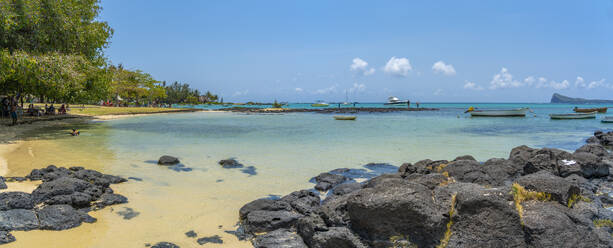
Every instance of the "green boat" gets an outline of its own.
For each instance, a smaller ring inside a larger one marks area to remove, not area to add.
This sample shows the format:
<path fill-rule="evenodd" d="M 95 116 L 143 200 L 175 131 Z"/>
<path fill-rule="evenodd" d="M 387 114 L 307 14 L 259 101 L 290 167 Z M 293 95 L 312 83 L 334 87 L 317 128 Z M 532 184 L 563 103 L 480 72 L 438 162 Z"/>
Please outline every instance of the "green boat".
<path fill-rule="evenodd" d="M 325 102 L 320 100 L 313 104 L 310 105 L 313 107 L 328 107 L 329 105 L 329 104 Z"/>

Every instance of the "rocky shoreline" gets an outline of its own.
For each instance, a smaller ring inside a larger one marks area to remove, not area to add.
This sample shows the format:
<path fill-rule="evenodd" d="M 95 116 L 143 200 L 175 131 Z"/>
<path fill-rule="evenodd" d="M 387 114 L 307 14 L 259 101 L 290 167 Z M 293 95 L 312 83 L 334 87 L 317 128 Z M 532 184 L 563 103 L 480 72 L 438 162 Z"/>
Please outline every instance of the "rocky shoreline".
<path fill-rule="evenodd" d="M 423 160 L 413 164 L 407 163 L 397 168 L 395 172 L 376 176 L 363 170 L 342 168 L 318 175 L 311 180 L 316 184 L 314 188 L 296 191 L 283 197 L 258 199 L 243 206 L 239 212 L 239 238 L 249 239 L 255 247 L 487 247 L 613 247 L 613 174 L 613 156 L 606 148 L 613 143 L 613 133 L 596 132 L 586 144 L 572 153 L 552 148 L 537 149 L 521 146 L 512 149 L 508 158 L 493 158 L 481 163 L 468 155 L 451 160 Z"/>
<path fill-rule="evenodd" d="M 316 109 L 296 109 L 274 108 L 258 108 L 237 107 L 225 108 L 220 110 L 232 112 L 251 113 L 302 113 L 306 112 L 321 113 L 358 113 L 362 112 L 369 113 L 377 113 L 400 112 L 405 112 L 428 111 L 437 111 L 440 109 L 432 108 L 370 108 L 366 107 L 334 108 L 333 107 Z"/>
<path fill-rule="evenodd" d="M 0 245 L 16 241 L 10 233 L 12 231 L 25 231 L 37 229 L 44 230 L 62 230 L 74 228 L 84 223 L 92 223 L 97 220 L 90 216 L 87 212 L 101 209 L 107 206 L 116 204 L 127 203 L 128 199 L 121 195 L 114 193 L 109 185 L 125 182 L 126 179 L 116 176 L 108 175 L 81 167 L 73 167 L 67 168 L 51 165 L 45 168 L 32 170 L 30 174 L 24 177 L 6 178 L 11 181 L 22 181 L 29 180 L 42 182 L 32 193 L 18 192 L 0 192 Z M 6 189 L 5 179 L 0 177 L 0 188 Z"/>

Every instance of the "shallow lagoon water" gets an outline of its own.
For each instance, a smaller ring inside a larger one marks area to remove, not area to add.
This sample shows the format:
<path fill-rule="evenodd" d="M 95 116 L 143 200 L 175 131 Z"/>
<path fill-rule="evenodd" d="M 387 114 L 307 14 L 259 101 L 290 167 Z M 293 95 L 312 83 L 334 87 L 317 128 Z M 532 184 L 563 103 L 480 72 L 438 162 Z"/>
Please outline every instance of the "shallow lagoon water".
<path fill-rule="evenodd" d="M 506 157 L 513 147 L 524 144 L 535 147 L 555 147 L 571 150 L 579 148 L 595 129 L 609 129 L 609 125 L 594 120 L 552 121 L 546 115 L 553 112 L 569 112 L 571 106 L 546 104 L 530 106 L 535 112 L 526 118 L 471 118 L 461 113 L 468 105 L 421 105 L 425 107 L 440 107 L 441 111 L 358 114 L 358 121 L 335 121 L 331 115 L 311 113 L 273 114 L 253 114 L 210 112 L 143 116 L 93 123 L 81 126 L 82 136 L 70 137 L 66 132 L 70 127 L 43 130 L 31 135 L 17 150 L 7 157 L 11 176 L 23 176 L 32 169 L 54 164 L 61 166 L 83 166 L 110 174 L 134 178 L 125 183 L 113 186 L 115 191 L 129 197 L 129 204 L 112 206 L 92 214 L 99 222 L 60 232 L 46 231 L 13 232 L 18 241 L 6 247 L 144 247 L 145 243 L 168 241 L 184 247 L 200 247 L 193 238 L 186 237 L 185 232 L 193 230 L 201 237 L 220 235 L 224 244 L 206 244 L 206 247 L 251 247 L 248 242 L 241 241 L 225 231 L 235 231 L 239 207 L 252 200 L 273 195 L 283 195 L 299 189 L 311 188 L 310 178 L 322 172 L 342 167 L 359 168 L 370 162 L 388 163 L 398 166 L 405 162 L 415 162 L 422 159 L 452 159 L 458 155 L 470 154 L 482 161 L 492 157 Z M 184 169 L 171 169 L 150 163 L 165 154 L 180 157 Z M 239 169 L 223 169 L 216 162 L 228 158 L 235 158 L 246 166 L 256 167 L 246 172 Z M 138 215 L 128 220 L 118 214 L 132 208 Z M 490 105 L 484 107 L 517 107 L 525 105 Z"/>

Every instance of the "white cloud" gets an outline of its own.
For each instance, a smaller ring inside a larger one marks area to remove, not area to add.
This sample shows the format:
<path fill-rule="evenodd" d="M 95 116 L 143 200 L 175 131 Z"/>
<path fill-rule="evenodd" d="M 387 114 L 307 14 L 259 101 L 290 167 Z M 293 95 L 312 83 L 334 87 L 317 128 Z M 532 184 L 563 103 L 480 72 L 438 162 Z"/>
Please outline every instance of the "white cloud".
<path fill-rule="evenodd" d="M 514 88 L 519 87 L 523 85 L 522 82 L 513 79 L 513 77 L 508 71 L 508 69 L 503 67 L 500 72 L 500 73 L 494 75 L 492 80 L 490 83 L 490 89 L 507 88 Z"/>
<path fill-rule="evenodd" d="M 316 90 L 314 93 L 317 94 L 326 94 L 334 92 L 338 91 L 337 90 L 337 84 L 336 84 L 329 87 L 321 89 Z"/>
<path fill-rule="evenodd" d="M 406 58 L 400 58 L 392 57 L 386 64 L 384 68 L 384 71 L 392 75 L 405 77 L 408 76 L 408 72 L 412 70 L 412 67 L 409 60 Z"/>
<path fill-rule="evenodd" d="M 361 92 L 365 90 L 366 88 L 365 84 L 362 84 L 354 83 L 352 88 L 349 89 L 349 91 L 350 93 Z"/>
<path fill-rule="evenodd" d="M 295 88 L 295 91 L 298 92 L 303 92 L 303 89 L 301 88 Z"/>
<path fill-rule="evenodd" d="M 443 91 L 442 89 L 438 89 L 434 91 L 433 94 L 433 95 L 438 96 L 443 95 Z"/>
<path fill-rule="evenodd" d="M 584 88 L 587 87 L 587 86 L 584 79 L 582 77 L 578 76 L 576 79 L 575 83 L 575 87 L 580 87 Z"/>
<path fill-rule="evenodd" d="M 605 81 L 604 77 L 603 79 L 602 79 L 598 81 L 594 81 L 590 82 L 587 86 L 588 89 L 591 89 L 599 87 L 606 87 L 610 88 L 610 85 L 604 83 Z"/>
<path fill-rule="evenodd" d="M 350 70 L 353 71 L 358 72 L 366 76 L 371 75 L 375 73 L 375 69 L 373 68 L 368 68 L 368 63 L 365 61 L 361 59 L 356 57 L 357 58 L 354 58 L 352 62 L 353 62 L 350 66 Z"/>
<path fill-rule="evenodd" d="M 242 91 L 238 91 L 233 94 L 233 96 L 242 96 L 247 95 L 249 91 L 248 90 L 244 90 Z"/>
<path fill-rule="evenodd" d="M 537 81 L 535 77 L 534 76 L 530 76 L 524 79 L 524 83 L 529 86 L 531 86 Z"/>
<path fill-rule="evenodd" d="M 569 88 L 570 84 L 568 80 L 563 80 L 563 81 L 558 83 L 558 82 L 552 80 L 549 85 L 552 88 L 558 90 L 565 89 Z"/>
<path fill-rule="evenodd" d="M 445 64 L 445 62 L 441 61 L 437 61 L 439 62 L 434 63 L 432 67 L 432 69 L 434 72 L 435 73 L 443 73 L 444 75 L 451 76 L 456 74 L 456 72 L 452 64 Z"/>
<path fill-rule="evenodd" d="M 464 89 L 477 90 L 483 90 L 483 87 L 477 85 L 476 83 L 467 81 L 466 82 L 464 85 Z"/>

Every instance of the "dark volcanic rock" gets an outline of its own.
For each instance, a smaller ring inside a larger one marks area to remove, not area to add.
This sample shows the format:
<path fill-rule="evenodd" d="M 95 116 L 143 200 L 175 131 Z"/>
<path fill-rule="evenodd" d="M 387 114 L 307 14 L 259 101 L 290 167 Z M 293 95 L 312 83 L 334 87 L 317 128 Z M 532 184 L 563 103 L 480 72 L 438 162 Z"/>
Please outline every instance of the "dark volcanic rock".
<path fill-rule="evenodd" d="M 576 150 L 575 153 L 584 152 L 590 153 L 597 156 L 602 157 L 604 157 L 609 156 L 609 152 L 606 149 L 606 148 L 599 144 L 586 144 Z"/>
<path fill-rule="evenodd" d="M 40 223 L 40 229 L 53 230 L 63 230 L 73 228 L 79 226 L 83 222 L 91 218 L 92 218 L 85 213 L 74 209 L 71 205 L 51 205 L 45 207 L 37 212 Z"/>
<path fill-rule="evenodd" d="M 186 231 L 185 235 L 190 238 L 194 238 L 197 237 L 197 233 L 195 231 L 191 230 L 187 232 Z"/>
<path fill-rule="evenodd" d="M 306 216 L 299 219 L 296 224 L 296 228 L 298 233 L 308 245 L 313 246 L 312 239 L 316 232 L 325 231 L 329 230 L 321 216 L 314 214 Z"/>
<path fill-rule="evenodd" d="M 524 240 L 524 236 L 519 215 L 512 204 L 505 198 L 508 196 L 508 189 L 487 189 L 479 185 L 462 183 L 449 185 L 448 190 L 456 194 L 455 214 L 453 216 L 453 225 L 451 230 L 453 234 L 450 239 L 447 247 L 526 247 Z"/>
<path fill-rule="evenodd" d="M 576 161 L 576 164 L 569 165 L 569 167 L 579 165 L 580 169 L 581 175 L 586 178 L 605 177 L 609 175 L 609 167 L 613 165 L 613 162 L 607 159 L 603 159 L 603 157 L 599 157 L 591 153 L 583 152 L 578 152 L 573 155 L 573 159 L 566 163 L 572 163 L 572 161 Z M 571 174 L 572 173 L 566 173 Z"/>
<path fill-rule="evenodd" d="M 95 202 L 94 201 L 94 206 L 97 208 L 103 208 L 110 205 L 120 204 L 127 203 L 128 199 L 125 197 L 121 195 L 112 193 L 106 193 L 101 195 L 99 199 Z"/>
<path fill-rule="evenodd" d="M 353 192 L 362 188 L 362 186 L 360 183 L 354 182 L 350 182 L 348 183 L 344 183 L 339 185 L 333 189 L 333 195 L 344 195 Z"/>
<path fill-rule="evenodd" d="M 14 236 L 8 232 L 4 231 L 0 231 L 0 245 L 3 244 L 14 242 L 16 240 Z"/>
<path fill-rule="evenodd" d="M 13 209 L 33 209 L 34 205 L 31 195 L 27 193 L 21 192 L 4 192 L 0 194 L 0 211 L 3 211 Z"/>
<path fill-rule="evenodd" d="M 258 236 L 252 241 L 254 247 L 259 248 L 309 248 L 305 244 L 300 236 L 286 229 L 278 229 L 263 235 Z"/>
<path fill-rule="evenodd" d="M 477 161 L 473 156 L 469 155 L 464 155 L 462 156 L 457 157 L 452 161 L 467 160 Z"/>
<path fill-rule="evenodd" d="M 33 210 L 19 209 L 13 209 L 5 211 L 0 211 L 0 231 L 25 230 L 31 230 L 39 228 L 39 220 L 36 214 Z"/>
<path fill-rule="evenodd" d="M 348 178 L 341 175 L 332 174 L 325 172 L 327 173 L 322 173 L 316 177 L 311 180 L 313 180 L 317 183 L 315 187 L 315 189 L 319 190 L 320 191 L 326 191 L 334 187 L 339 184 L 340 184 L 344 182 L 349 179 Z"/>
<path fill-rule="evenodd" d="M 384 242 L 395 236 L 409 236 L 412 242 L 420 247 L 427 247 L 435 245 L 444 234 L 448 220 L 445 214 L 449 212 L 451 204 L 451 195 L 445 194 L 434 196 L 428 188 L 420 184 L 414 183 L 406 183 L 404 184 L 382 184 L 372 188 L 366 188 L 351 194 L 346 207 L 352 229 L 362 236 L 374 242 Z"/>
<path fill-rule="evenodd" d="M 293 192 L 288 195 L 281 198 L 281 200 L 286 202 L 290 204 L 293 209 L 302 214 L 306 215 L 316 211 L 320 205 L 320 197 L 313 192 L 308 190 L 302 190 Z"/>
<path fill-rule="evenodd" d="M 461 182 L 475 183 L 485 185 L 495 185 L 496 181 L 491 178 L 485 169 L 485 167 L 478 162 L 474 160 L 458 160 L 456 161 L 450 162 L 447 166 L 442 169 L 442 171 L 446 171 L 452 177 Z"/>
<path fill-rule="evenodd" d="M 0 178 L 0 189 L 7 189 L 7 184 L 6 186 L 5 180 L 1 175 Z"/>
<path fill-rule="evenodd" d="M 160 242 L 155 244 L 150 248 L 180 248 L 179 246 L 169 242 Z"/>
<path fill-rule="evenodd" d="M 388 174 L 395 173 L 397 172 L 399 168 L 396 166 L 390 164 L 384 163 L 370 163 L 363 166 L 366 168 L 375 172 L 378 174 Z"/>
<path fill-rule="evenodd" d="M 358 236 L 354 234 L 351 230 L 345 227 L 330 227 L 329 230 L 325 231 L 318 232 L 314 234 L 310 246 L 316 248 L 338 247 L 339 248 L 367 248 L 368 246 L 363 243 Z"/>
<path fill-rule="evenodd" d="M 200 245 L 203 245 L 208 243 L 221 244 L 223 243 L 223 241 L 220 236 L 216 235 L 208 237 L 204 237 L 197 239 L 197 243 Z"/>
<path fill-rule="evenodd" d="M 181 161 L 177 158 L 172 156 L 167 155 L 163 155 L 165 156 L 160 157 L 158 161 L 158 164 L 161 165 L 173 165 L 181 163 L 179 162 Z"/>
<path fill-rule="evenodd" d="M 289 203 L 284 201 L 265 198 L 261 198 L 263 199 L 258 199 L 244 205 L 239 211 L 239 215 L 240 219 L 246 218 L 249 213 L 253 211 L 259 210 L 274 211 L 281 211 L 279 210 L 291 211 L 292 209 Z"/>
<path fill-rule="evenodd" d="M 609 247 L 601 243 L 598 237 L 594 232 L 590 232 L 588 227 L 581 225 L 573 220 L 573 216 L 568 212 L 568 208 L 555 203 L 549 202 L 530 201 L 524 204 L 524 215 L 523 213 L 524 228 L 526 232 L 526 241 L 533 247 Z"/>
<path fill-rule="evenodd" d="M 232 159 L 227 159 L 219 161 L 218 163 L 224 168 L 228 169 L 239 168 L 243 168 L 244 166 L 244 165 L 240 163 L 236 160 L 231 158 Z"/>
<path fill-rule="evenodd" d="M 547 171 L 539 171 L 539 172 L 532 174 L 520 177 L 517 181 L 520 185 L 529 190 L 538 192 L 542 192 L 550 194 L 553 200 L 557 201 L 566 206 L 570 197 L 574 195 L 576 196 L 580 194 L 581 192 L 578 186 L 563 178 L 554 175 Z"/>
<path fill-rule="evenodd" d="M 288 211 L 276 211 L 256 210 L 248 213 L 243 223 L 246 232 L 252 233 L 265 232 L 271 231 L 280 228 L 286 228 L 292 226 L 296 220 L 303 215 Z"/>

